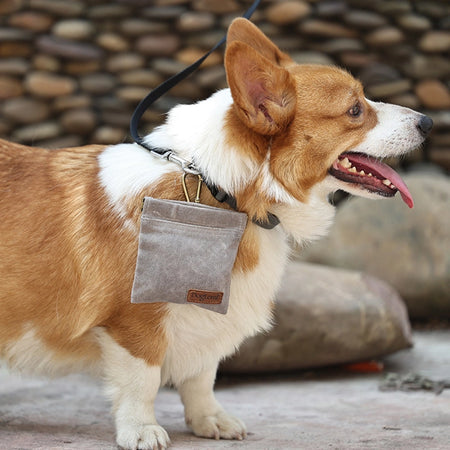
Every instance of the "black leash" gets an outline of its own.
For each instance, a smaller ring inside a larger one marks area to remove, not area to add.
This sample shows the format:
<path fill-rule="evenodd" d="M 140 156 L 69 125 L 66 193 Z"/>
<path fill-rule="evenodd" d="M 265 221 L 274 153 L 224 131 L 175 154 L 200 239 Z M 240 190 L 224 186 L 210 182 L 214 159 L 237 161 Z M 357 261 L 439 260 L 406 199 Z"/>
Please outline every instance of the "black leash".
<path fill-rule="evenodd" d="M 191 162 L 185 160 L 175 155 L 171 149 L 165 149 L 153 147 L 146 143 L 138 131 L 138 125 L 144 113 L 154 102 L 180 82 L 196 71 L 208 56 L 226 42 L 226 34 L 218 43 L 199 59 L 185 69 L 169 78 L 154 89 L 138 104 L 131 118 L 130 125 L 130 132 L 133 139 L 136 143 L 149 151 L 154 155 L 180 164 L 185 172 L 200 175 L 200 173 Z M 236 199 L 218 187 L 209 183 L 204 180 L 205 184 L 211 192 L 214 197 L 220 202 L 224 202 L 236 210 L 237 208 Z M 274 215 L 268 212 L 268 219 L 263 221 L 254 218 L 253 222 L 266 229 L 271 229 L 279 224 L 279 219 Z M 259 5 L 260 0 L 255 0 L 251 6 L 242 17 L 248 20 Z"/>

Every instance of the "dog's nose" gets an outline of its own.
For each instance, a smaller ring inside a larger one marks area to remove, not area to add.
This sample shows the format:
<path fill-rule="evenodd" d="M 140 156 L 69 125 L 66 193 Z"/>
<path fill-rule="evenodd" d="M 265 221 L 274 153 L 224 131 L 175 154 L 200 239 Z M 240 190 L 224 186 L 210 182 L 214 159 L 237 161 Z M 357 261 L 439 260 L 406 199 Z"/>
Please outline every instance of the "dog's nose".
<path fill-rule="evenodd" d="M 432 128 L 433 124 L 433 120 L 429 117 L 425 115 L 422 115 L 418 122 L 417 127 L 422 135 L 425 137 L 428 135 Z"/>

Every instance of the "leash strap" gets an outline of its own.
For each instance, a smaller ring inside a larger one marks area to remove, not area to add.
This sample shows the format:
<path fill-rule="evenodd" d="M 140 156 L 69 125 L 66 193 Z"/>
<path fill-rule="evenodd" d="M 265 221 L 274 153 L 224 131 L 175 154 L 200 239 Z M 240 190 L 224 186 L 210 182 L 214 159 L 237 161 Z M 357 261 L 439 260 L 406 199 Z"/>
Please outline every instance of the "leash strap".
<path fill-rule="evenodd" d="M 155 152 L 162 156 L 166 154 L 169 150 L 152 147 L 146 144 L 138 132 L 138 127 L 140 120 L 145 112 L 149 107 L 153 103 L 177 84 L 186 78 L 199 68 L 199 67 L 208 57 L 213 52 L 226 42 L 226 34 L 218 43 L 199 59 L 185 69 L 166 80 L 150 92 L 137 106 L 132 116 L 130 123 L 130 132 L 134 141 L 151 152 Z M 249 19 L 257 8 L 261 0 L 255 0 L 248 10 L 244 13 L 243 18 Z"/>
<path fill-rule="evenodd" d="M 130 125 L 130 132 L 132 137 L 135 142 L 157 156 L 178 163 L 186 173 L 190 173 L 196 175 L 201 175 L 192 163 L 174 155 L 172 150 L 159 148 L 148 145 L 138 131 L 138 125 L 144 113 L 154 102 L 180 82 L 196 71 L 199 67 L 208 57 L 213 52 L 226 42 L 226 34 L 219 42 L 200 58 L 189 66 L 166 80 L 150 92 L 137 106 L 131 118 Z M 233 209 L 237 210 L 236 199 L 219 188 L 204 181 L 206 185 L 216 199 L 220 202 L 224 202 L 231 206 Z M 253 220 L 253 222 L 266 229 L 271 229 L 279 224 L 279 219 L 274 215 L 269 212 L 267 221 Z M 257 8 L 261 0 L 255 0 L 248 10 L 244 13 L 243 18 L 249 19 Z"/>

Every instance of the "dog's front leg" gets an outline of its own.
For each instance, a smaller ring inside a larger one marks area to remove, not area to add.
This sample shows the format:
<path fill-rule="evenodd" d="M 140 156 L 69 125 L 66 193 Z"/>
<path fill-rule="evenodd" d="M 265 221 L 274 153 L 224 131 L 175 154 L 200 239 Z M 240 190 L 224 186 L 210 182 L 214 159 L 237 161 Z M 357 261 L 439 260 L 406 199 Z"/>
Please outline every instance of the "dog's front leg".
<path fill-rule="evenodd" d="M 185 417 L 187 425 L 192 429 L 195 435 L 203 437 L 218 439 L 236 439 L 241 440 L 246 438 L 246 428 L 242 421 L 228 414 L 222 407 L 215 398 L 213 390 L 217 367 L 212 369 L 205 371 L 195 377 L 186 380 L 178 386 L 178 389 L 185 408 Z"/>
<path fill-rule="evenodd" d="M 156 421 L 154 410 L 154 402 L 161 383 L 161 367 L 148 365 L 144 360 L 133 356 L 104 331 L 100 340 L 103 353 L 104 369 L 108 392 L 112 398 L 115 417 L 117 444 L 124 449 L 129 450 L 147 449 L 152 450 L 166 449 L 170 444 L 170 440 L 166 431 Z"/>

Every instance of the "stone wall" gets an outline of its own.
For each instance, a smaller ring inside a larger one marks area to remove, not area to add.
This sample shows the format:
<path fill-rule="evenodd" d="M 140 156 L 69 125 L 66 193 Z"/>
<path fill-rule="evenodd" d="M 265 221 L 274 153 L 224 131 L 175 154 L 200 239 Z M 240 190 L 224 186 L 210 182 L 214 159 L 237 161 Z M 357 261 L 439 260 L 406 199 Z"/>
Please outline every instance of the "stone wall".
<path fill-rule="evenodd" d="M 137 103 L 156 85 L 198 58 L 222 36 L 233 17 L 241 14 L 252 1 L 235 0 L 0 0 L 0 136 L 19 142 L 49 147 L 68 146 L 90 143 L 116 143 L 127 139 L 129 119 Z M 426 158 L 450 167 L 450 94 L 449 90 L 450 6 L 447 0 L 264 0 L 252 20 L 297 62 L 316 62 L 343 66 L 361 79 L 370 98 L 395 103 L 424 111 L 435 120 L 435 128 L 424 152 L 416 152 L 410 160 Z M 176 103 L 196 101 L 225 86 L 222 54 L 218 51 L 207 60 L 200 71 L 164 96 L 144 117 L 143 128 L 149 130 L 163 119 L 165 112 Z"/>

